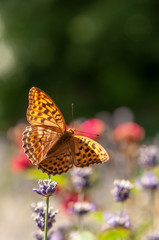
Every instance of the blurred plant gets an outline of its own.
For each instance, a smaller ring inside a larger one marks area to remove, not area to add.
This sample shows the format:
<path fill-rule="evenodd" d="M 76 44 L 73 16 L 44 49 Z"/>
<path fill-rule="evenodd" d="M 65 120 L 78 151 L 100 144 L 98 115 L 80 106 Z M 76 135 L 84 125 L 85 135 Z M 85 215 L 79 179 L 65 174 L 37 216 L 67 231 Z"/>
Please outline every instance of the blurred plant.
<path fill-rule="evenodd" d="M 121 141 L 132 142 L 136 142 L 140 141 L 144 138 L 145 134 L 145 131 L 143 127 L 142 127 L 138 124 L 134 122 L 126 122 L 119 125 L 114 129 L 113 134 L 116 141 Z"/>
<path fill-rule="evenodd" d="M 143 145 L 145 146 L 141 146 L 138 153 L 138 159 L 141 166 L 148 170 L 153 168 L 157 166 L 159 163 L 159 151 L 158 147 L 154 145 L 148 145 L 150 146 Z"/>
<path fill-rule="evenodd" d="M 78 193 L 80 193 L 91 186 L 91 176 L 93 172 L 93 169 L 90 167 L 80 168 L 76 168 L 76 167 L 72 169 L 71 174 L 71 180 L 74 187 Z"/>
<path fill-rule="evenodd" d="M 113 190 L 112 191 L 112 192 L 114 196 L 115 201 L 119 202 L 123 202 L 129 198 L 130 196 L 130 192 L 133 187 L 133 186 L 128 180 L 124 180 L 125 179 L 121 180 L 114 180 L 114 186 L 115 186 Z"/>
<path fill-rule="evenodd" d="M 117 227 L 130 228 L 130 221 L 129 217 L 126 213 L 125 211 L 124 211 L 120 213 L 115 215 L 116 214 L 110 213 L 111 212 L 106 213 L 106 218 L 108 226 L 109 229 L 109 227 L 112 228 Z"/>
<path fill-rule="evenodd" d="M 90 203 L 85 201 L 81 202 L 70 203 L 70 212 L 75 214 L 76 215 L 84 215 L 88 213 L 96 210 L 96 205 L 94 203 Z"/>
<path fill-rule="evenodd" d="M 113 132 L 114 139 L 116 142 L 119 149 L 119 152 L 123 154 L 124 155 L 123 158 L 125 159 L 125 163 L 124 165 L 125 167 L 124 178 L 128 178 L 133 176 L 137 169 L 137 162 L 135 157 L 138 150 L 140 146 L 140 141 L 144 138 L 145 134 L 145 131 L 143 127 L 142 127 L 138 124 L 134 122 L 124 122 L 116 127 Z"/>
<path fill-rule="evenodd" d="M 82 217 L 92 211 L 96 210 L 96 205 L 87 201 L 84 201 L 88 198 L 85 195 L 85 190 L 91 187 L 92 183 L 91 182 L 91 177 L 93 172 L 93 168 L 89 167 L 81 168 L 76 168 L 76 167 L 72 169 L 71 174 L 71 180 L 72 184 L 78 195 L 77 201 L 73 202 L 70 201 L 68 206 L 71 213 L 72 213 L 78 216 L 79 224 L 79 228 L 82 229 Z"/>
<path fill-rule="evenodd" d="M 127 180 L 123 180 L 125 179 L 121 180 L 114 180 L 114 186 L 115 186 L 111 191 L 114 196 L 114 200 L 121 203 L 121 207 L 119 212 L 118 214 L 114 214 L 110 212 L 106 212 L 105 217 L 106 215 L 106 223 L 103 228 L 105 232 L 100 236 L 104 236 L 108 236 L 104 238 L 102 239 L 108 239 L 108 237 L 109 233 L 110 235 L 114 229 L 118 229 L 118 230 L 115 234 L 116 236 L 117 237 L 112 239 L 122 239 L 121 237 L 123 229 L 126 236 L 129 235 L 130 235 L 130 225 L 131 227 L 130 219 L 125 210 L 124 207 L 123 203 L 130 197 L 131 190 L 133 187 L 133 185 Z M 129 232 L 125 232 L 125 229 L 129 230 L 127 231 Z"/>
<path fill-rule="evenodd" d="M 152 173 L 150 172 L 149 172 L 145 174 L 139 179 L 139 183 L 144 189 L 153 191 L 158 189 L 159 187 L 159 178 Z"/>
<path fill-rule="evenodd" d="M 40 229 L 42 231 L 44 231 L 44 240 L 48 240 L 47 235 L 48 231 L 52 228 L 53 224 L 55 221 L 55 217 L 58 212 L 58 210 L 57 210 L 53 212 L 52 208 L 49 209 L 49 198 L 55 193 L 56 189 L 58 183 L 54 181 L 52 182 L 51 183 L 51 179 L 47 180 L 39 180 L 38 185 L 39 183 L 39 189 L 35 189 L 34 187 L 33 191 L 46 198 L 46 206 L 41 202 L 40 202 L 36 204 L 32 204 L 32 210 L 34 213 L 34 219 L 37 225 Z M 36 235 L 36 237 L 38 236 L 40 235 Z"/>
<path fill-rule="evenodd" d="M 151 172 L 148 172 L 146 173 L 138 179 L 138 182 L 139 186 L 143 188 L 148 194 L 148 204 L 147 208 L 149 212 L 149 220 L 150 218 L 152 228 L 154 228 L 155 224 L 155 215 L 154 211 L 155 199 L 155 194 L 157 189 L 159 189 L 159 179 L 156 175 Z"/>
<path fill-rule="evenodd" d="M 159 178 L 153 173 L 153 169 L 159 164 L 159 150 L 157 146 L 153 145 L 147 145 L 149 146 L 143 145 L 145 146 L 141 146 L 138 152 L 138 155 L 137 155 L 139 162 L 140 166 L 145 170 L 147 171 L 143 173 L 143 174 L 138 180 L 138 182 L 139 186 L 145 190 L 148 195 L 148 206 L 147 208 L 149 212 L 149 220 L 150 218 L 152 228 L 154 228 L 155 224 L 155 216 L 154 212 L 155 200 L 155 195 L 156 191 L 159 187 Z"/>
<path fill-rule="evenodd" d="M 147 236 L 147 240 L 159 240 L 159 232 L 157 231 L 155 232 L 148 233 L 150 234 Z"/>

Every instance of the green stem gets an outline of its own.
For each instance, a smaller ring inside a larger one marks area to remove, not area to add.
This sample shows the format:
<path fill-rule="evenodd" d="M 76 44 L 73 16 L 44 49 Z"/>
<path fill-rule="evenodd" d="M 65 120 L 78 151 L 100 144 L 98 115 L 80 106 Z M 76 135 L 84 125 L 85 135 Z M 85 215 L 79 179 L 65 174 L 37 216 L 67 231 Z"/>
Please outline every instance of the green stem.
<path fill-rule="evenodd" d="M 48 216 L 49 202 L 49 197 L 47 197 L 46 200 L 46 206 L 45 219 L 45 227 L 44 236 L 44 240 L 47 240 L 47 234 L 48 220 Z"/>
<path fill-rule="evenodd" d="M 50 196 L 46 197 L 46 205 L 45 218 L 45 227 L 44 236 L 44 240 L 47 240 L 47 235 L 48 221 L 48 217 L 49 203 L 49 197 Z M 48 178 L 51 179 L 51 177 L 49 174 Z"/>
<path fill-rule="evenodd" d="M 150 208 L 149 209 L 149 213 L 152 225 L 152 230 L 154 226 L 154 206 L 155 196 L 155 192 L 153 188 L 150 192 L 149 200 L 149 204 Z"/>
<path fill-rule="evenodd" d="M 122 217 L 123 212 L 124 208 L 124 204 L 125 203 L 121 202 L 120 209 L 120 217 Z"/>
<path fill-rule="evenodd" d="M 81 215 L 79 215 L 78 218 L 78 228 L 81 233 L 83 230 L 83 222 L 82 221 L 83 219 Z"/>

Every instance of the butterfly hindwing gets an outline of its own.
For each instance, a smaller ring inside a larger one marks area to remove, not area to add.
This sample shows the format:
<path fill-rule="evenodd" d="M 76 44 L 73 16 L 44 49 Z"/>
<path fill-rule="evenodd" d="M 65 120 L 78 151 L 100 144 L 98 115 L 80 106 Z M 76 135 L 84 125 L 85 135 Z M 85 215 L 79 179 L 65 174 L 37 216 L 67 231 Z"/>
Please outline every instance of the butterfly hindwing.
<path fill-rule="evenodd" d="M 70 146 L 69 145 L 69 144 L 64 142 L 61 146 L 54 151 L 54 147 L 52 150 L 51 148 L 48 154 L 47 154 L 45 159 L 39 164 L 38 163 L 38 168 L 44 172 L 45 172 L 50 175 L 63 174 L 61 173 L 67 172 L 71 167 L 72 169 L 73 163 L 73 158 Z"/>
<path fill-rule="evenodd" d="M 44 92 L 38 88 L 37 87 L 33 87 L 30 89 L 29 96 L 29 106 L 27 110 L 27 116 L 28 122 L 34 125 L 44 125 L 56 127 L 56 131 L 60 132 L 64 132 L 66 130 L 66 126 L 65 121 L 62 114 L 57 106 L 53 100 Z"/>
<path fill-rule="evenodd" d="M 30 160 L 31 160 L 33 164 L 37 164 L 42 161 L 45 156 L 49 150 L 55 143 L 60 137 L 60 134 L 46 127 L 45 128 L 41 126 L 27 126 L 23 134 L 23 140 L 22 138 L 23 143 L 23 147 L 25 152 Z"/>
<path fill-rule="evenodd" d="M 102 163 L 108 160 L 109 158 L 108 154 L 107 153 L 103 147 L 100 144 L 93 140 L 89 138 L 82 136 L 73 136 L 74 146 L 74 165 L 78 167 L 83 167 L 88 166 L 92 164 Z"/>

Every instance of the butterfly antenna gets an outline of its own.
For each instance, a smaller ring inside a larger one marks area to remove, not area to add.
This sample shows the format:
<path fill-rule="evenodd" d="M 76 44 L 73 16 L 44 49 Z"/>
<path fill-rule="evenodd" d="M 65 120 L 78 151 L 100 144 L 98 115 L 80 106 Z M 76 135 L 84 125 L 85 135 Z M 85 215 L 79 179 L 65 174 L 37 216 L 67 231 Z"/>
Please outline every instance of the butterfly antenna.
<path fill-rule="evenodd" d="M 76 132 L 77 132 L 85 133 L 90 135 L 101 136 L 99 134 L 95 134 L 87 132 L 76 130 Z"/>
<path fill-rule="evenodd" d="M 72 129 L 74 126 L 73 127 L 74 124 L 74 117 L 73 110 L 74 104 L 72 102 Z"/>

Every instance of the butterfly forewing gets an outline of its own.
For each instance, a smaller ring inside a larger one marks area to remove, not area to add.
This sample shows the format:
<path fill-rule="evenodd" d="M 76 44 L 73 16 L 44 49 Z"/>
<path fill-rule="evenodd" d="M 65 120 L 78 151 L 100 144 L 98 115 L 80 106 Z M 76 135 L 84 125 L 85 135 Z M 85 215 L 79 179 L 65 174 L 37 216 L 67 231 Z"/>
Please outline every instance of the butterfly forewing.
<path fill-rule="evenodd" d="M 48 154 L 47 154 L 45 159 L 39 164 L 38 163 L 38 168 L 50 175 L 52 174 L 53 175 L 60 174 L 66 172 L 71 168 L 72 168 L 73 164 L 73 156 L 72 154 L 70 145 L 66 142 L 65 142 L 54 151 L 54 147 L 52 150 L 51 148 Z"/>
<path fill-rule="evenodd" d="M 22 141 L 23 141 L 23 146 L 24 150 L 28 157 L 32 162 L 33 164 L 37 164 L 41 162 L 42 161 L 44 157 L 50 149 L 56 142 L 60 137 L 61 135 L 60 133 L 53 131 L 46 126 L 47 127 L 37 126 L 27 126 L 25 130 Z"/>
<path fill-rule="evenodd" d="M 83 167 L 88 166 L 92 164 L 95 164 L 102 163 L 108 160 L 109 158 L 108 154 L 107 153 L 103 147 L 100 144 L 93 140 L 89 138 L 81 136 L 73 136 L 74 146 L 74 165 L 78 167 Z"/>
<path fill-rule="evenodd" d="M 29 96 L 29 106 L 27 110 L 27 116 L 28 122 L 34 125 L 41 125 L 52 126 L 56 128 L 56 131 L 60 132 L 64 132 L 66 129 L 66 125 L 62 114 L 57 106 L 49 96 L 44 92 L 38 88 L 34 87 L 30 89 Z"/>

